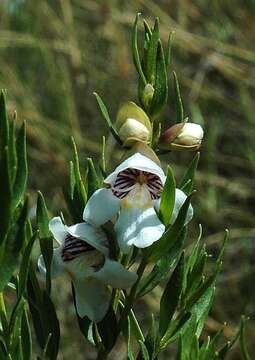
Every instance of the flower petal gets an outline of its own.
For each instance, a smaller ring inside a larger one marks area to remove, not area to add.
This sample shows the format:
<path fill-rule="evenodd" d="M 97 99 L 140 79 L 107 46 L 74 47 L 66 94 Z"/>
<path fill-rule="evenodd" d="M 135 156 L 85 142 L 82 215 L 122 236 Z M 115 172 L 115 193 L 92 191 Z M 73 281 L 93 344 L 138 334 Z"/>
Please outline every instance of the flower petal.
<path fill-rule="evenodd" d="M 105 255 L 108 255 L 108 243 L 107 238 L 105 234 L 102 230 L 91 225 L 86 223 L 78 223 L 78 224 L 68 227 L 67 228 L 68 233 L 78 239 L 83 240 L 101 252 Z"/>
<path fill-rule="evenodd" d="M 96 190 L 87 203 L 85 207 L 83 215 L 83 219 L 87 222 L 97 227 L 102 225 L 113 218 L 114 215 L 118 212 L 120 207 L 120 203 L 119 199 L 115 197 L 110 189 L 102 189 Z"/>
<path fill-rule="evenodd" d="M 175 194 L 175 202 L 173 211 L 171 216 L 170 223 L 171 224 L 173 224 L 175 221 L 181 208 L 185 201 L 187 197 L 185 193 L 181 190 L 177 188 L 176 187 Z M 186 225 L 190 222 L 193 216 L 193 208 L 191 204 L 190 203 L 186 217 L 185 224 Z M 160 199 L 154 201 L 154 208 L 155 208 L 157 212 L 159 212 L 160 204 Z"/>
<path fill-rule="evenodd" d="M 110 184 L 114 184 L 118 174 L 128 168 L 131 168 L 139 170 L 144 171 L 157 175 L 161 180 L 163 184 L 164 184 L 166 177 L 162 169 L 153 161 L 147 157 L 139 153 L 136 153 L 121 163 L 104 181 L 106 183 Z"/>
<path fill-rule="evenodd" d="M 123 207 L 120 212 L 119 217 L 115 225 L 115 229 L 117 236 L 119 246 L 123 253 L 128 253 L 129 249 L 133 245 L 140 248 L 144 248 L 149 246 L 156 241 L 159 240 L 163 233 L 165 228 L 158 218 L 158 217 L 153 207 L 143 208 Z"/>
<path fill-rule="evenodd" d="M 49 222 L 49 229 L 52 233 L 56 241 L 61 245 L 65 239 L 65 238 L 67 234 L 66 227 L 62 222 L 61 218 L 59 217 L 53 217 Z"/>
<path fill-rule="evenodd" d="M 73 283 L 74 284 L 76 305 L 78 315 L 82 318 L 86 316 L 91 320 L 97 322 L 102 320 L 106 314 L 109 306 L 110 300 L 110 294 L 106 286 L 101 282 L 97 280 L 90 277 L 91 278 L 85 278 L 78 280 L 75 279 Z"/>
<path fill-rule="evenodd" d="M 137 279 L 137 274 L 133 272 L 131 272 L 126 269 L 125 269 L 123 265 L 115 261 L 106 258 L 104 266 L 98 271 L 99 272 L 94 273 L 93 277 L 98 279 L 107 285 L 109 285 L 113 287 L 114 288 L 119 288 L 123 289 L 131 287 L 135 282 Z"/>
<path fill-rule="evenodd" d="M 51 277 L 54 278 L 61 274 L 64 270 L 64 265 L 61 256 L 61 249 L 59 248 L 53 250 L 53 254 L 51 266 Z M 43 257 L 41 254 L 38 259 L 38 268 L 41 273 L 45 275 L 46 273 L 46 269 Z"/>

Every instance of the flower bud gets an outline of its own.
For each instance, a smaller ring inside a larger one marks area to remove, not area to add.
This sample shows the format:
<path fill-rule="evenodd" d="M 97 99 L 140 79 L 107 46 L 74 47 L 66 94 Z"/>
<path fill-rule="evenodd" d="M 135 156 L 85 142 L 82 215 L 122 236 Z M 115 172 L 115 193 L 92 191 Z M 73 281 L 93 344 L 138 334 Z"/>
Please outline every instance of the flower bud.
<path fill-rule="evenodd" d="M 154 88 L 151 84 L 147 83 L 145 87 L 142 94 L 142 100 L 143 104 L 147 110 L 148 107 L 149 108 L 150 105 L 154 94 L 155 89 Z"/>
<path fill-rule="evenodd" d="M 200 147 L 203 137 L 203 130 L 201 126 L 197 124 L 193 123 L 183 122 L 184 123 L 179 123 L 171 127 L 164 132 L 161 136 L 159 142 L 159 147 L 163 149 L 176 150 L 196 150 Z"/>
<path fill-rule="evenodd" d="M 144 110 L 138 106 L 133 102 L 126 102 L 120 109 L 117 115 L 116 126 L 119 135 L 125 146 L 129 147 L 137 141 L 146 143 L 150 141 L 151 135 L 152 130 L 150 120 Z"/>

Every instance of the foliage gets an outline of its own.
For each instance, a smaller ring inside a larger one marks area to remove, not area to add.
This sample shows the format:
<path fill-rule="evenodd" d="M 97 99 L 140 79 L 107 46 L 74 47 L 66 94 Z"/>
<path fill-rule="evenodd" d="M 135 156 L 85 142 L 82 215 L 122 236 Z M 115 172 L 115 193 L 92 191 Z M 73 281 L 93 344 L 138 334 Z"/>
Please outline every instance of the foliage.
<path fill-rule="evenodd" d="M 234 33 L 232 15 L 225 15 L 229 10 L 225 4 L 226 9 L 219 20 L 211 18 L 203 35 L 209 37 L 210 41 L 206 43 L 206 38 L 199 37 L 196 33 L 189 33 L 188 28 L 185 29 L 185 21 L 189 22 L 189 17 L 183 8 L 179 21 L 183 21 L 184 32 L 177 30 L 175 43 L 181 48 L 185 48 L 186 54 L 194 54 L 195 59 L 207 50 L 210 55 L 206 58 L 201 58 L 201 65 L 196 76 L 191 84 L 179 69 L 184 66 L 179 62 L 176 67 L 182 92 L 182 99 L 186 101 L 184 109 L 188 109 L 203 122 L 203 113 L 208 129 L 207 142 L 204 149 L 197 178 L 199 191 L 196 201 L 200 203 L 198 210 L 201 219 L 206 217 L 205 234 L 222 228 L 222 214 L 227 211 L 227 223 L 237 219 L 237 226 L 252 226 L 252 220 L 249 214 L 249 207 L 245 208 L 243 215 L 229 207 L 233 212 L 229 211 L 223 203 L 223 209 L 218 209 L 218 203 L 221 197 L 221 189 L 226 190 L 225 201 L 232 205 L 237 199 L 242 203 L 252 201 L 252 195 L 246 190 L 253 186 L 243 178 L 251 173 L 254 166 L 251 116 L 252 110 L 251 96 L 253 71 L 250 66 L 254 60 L 249 49 L 237 53 L 237 46 L 232 48 L 226 42 Z M 3 86 L 8 87 L 10 96 L 18 109 L 22 109 L 22 117 L 28 118 L 28 134 L 31 163 L 31 171 L 35 174 L 40 174 L 40 169 L 45 163 L 58 166 L 56 172 L 60 175 L 66 174 L 67 166 L 62 164 L 70 148 L 64 146 L 70 134 L 71 128 L 74 134 L 83 158 L 84 151 L 95 151 L 99 158 L 100 146 L 90 141 L 89 134 L 94 132 L 93 127 L 97 129 L 97 138 L 103 131 L 103 126 L 95 126 L 85 122 L 81 124 L 83 130 L 81 133 L 78 118 L 85 110 L 88 117 L 94 112 L 95 104 L 91 105 L 91 97 L 87 94 L 88 100 L 76 95 L 82 92 L 83 81 L 82 74 L 88 72 L 93 60 L 87 58 L 83 64 L 79 63 L 79 55 L 83 60 L 84 56 L 78 44 L 76 49 L 65 44 L 72 44 L 76 33 L 72 27 L 76 26 L 78 9 L 74 6 L 72 10 L 75 14 L 69 26 L 65 27 L 68 16 L 64 21 L 58 19 L 55 15 L 58 10 L 58 6 L 52 5 L 48 1 L 40 5 L 42 17 L 47 17 L 51 25 L 45 31 L 46 38 L 44 42 L 37 41 L 41 34 L 40 24 L 30 23 L 31 29 L 25 28 L 26 17 L 31 15 L 32 8 L 27 0 L 24 10 L 23 14 L 14 25 L 18 16 L 15 10 L 10 15 L 13 34 L 5 34 L 6 45 L 10 35 L 14 43 L 18 41 L 22 43 L 20 62 L 16 62 L 15 67 L 4 60 L 14 56 L 14 50 L 7 46 L 2 61 L 1 79 Z M 4 340 L 1 349 L 12 354 L 18 349 L 25 359 L 29 359 L 30 347 L 30 337 L 26 338 L 20 334 L 28 332 L 29 325 L 28 310 L 28 303 L 35 324 L 39 326 L 36 332 L 42 351 L 42 357 L 49 353 L 56 354 L 57 350 L 59 331 L 57 319 L 49 326 L 45 323 L 45 316 L 53 311 L 52 318 L 56 318 L 50 297 L 50 273 L 48 277 L 46 291 L 36 279 L 37 275 L 31 264 L 31 274 L 27 275 L 26 270 L 30 248 L 37 237 L 40 241 L 43 253 L 46 252 L 45 259 L 50 259 L 47 251 L 51 252 L 52 240 L 49 234 L 42 233 L 43 223 L 48 223 L 45 217 L 47 212 L 41 194 L 38 198 L 39 209 L 37 213 L 39 234 L 31 232 L 29 221 L 26 216 L 28 199 L 24 196 L 26 181 L 26 167 L 24 141 L 24 130 L 21 129 L 16 141 L 15 128 L 14 122 L 10 121 L 8 132 L 4 113 L 5 107 L 1 103 L 1 129 L 5 128 L 1 134 L 3 151 L 1 158 L 1 189 L 5 189 L 0 200 L 1 205 L 1 238 L 3 242 L 1 249 L 1 266 L 4 276 L 0 276 L 2 286 L 7 285 L 4 290 L 6 294 L 17 292 L 17 310 L 9 318 L 4 309 L 6 305 L 2 305 L 1 312 L 1 322 L 7 334 L 15 328 L 14 339 L 3 336 Z M 184 327 L 193 326 L 193 332 L 201 331 L 201 326 L 196 323 L 192 314 L 182 314 L 181 309 L 191 296 L 184 293 L 176 297 L 175 314 L 177 321 L 169 331 L 168 338 L 164 335 L 166 343 L 179 342 L 177 358 L 205 358 L 217 352 L 221 354 L 227 353 L 228 345 L 216 345 L 221 335 L 213 336 L 198 347 L 198 342 L 196 336 L 191 339 Z M 145 275 L 155 280 L 155 286 L 165 279 L 171 270 L 171 276 L 166 288 L 171 290 L 171 280 L 172 276 L 185 278 L 196 284 L 198 279 L 203 278 L 205 263 L 209 263 L 206 272 L 211 269 L 212 261 L 206 257 L 204 249 L 200 248 L 201 258 L 191 266 L 181 269 L 184 255 L 185 263 L 191 263 L 196 260 L 189 260 L 192 256 L 193 250 L 181 256 L 183 248 L 187 246 L 187 239 L 184 247 L 185 231 L 179 232 L 178 239 L 165 258 L 161 258 L 155 265 L 153 272 Z M 77 166 L 77 154 L 74 150 L 74 159 L 70 166 L 70 186 L 65 186 L 65 192 L 70 214 L 74 221 L 80 221 L 81 211 L 88 197 L 99 185 L 102 176 L 99 170 L 96 178 L 93 164 L 89 159 L 86 169 L 82 160 L 82 167 Z M 104 72 L 106 59 L 102 57 L 96 65 L 97 79 L 101 80 L 99 86 L 92 85 L 88 82 L 86 86 L 87 92 L 92 92 L 90 87 L 97 88 L 98 93 L 107 94 L 103 96 L 112 114 L 115 110 L 112 98 L 116 98 L 121 85 L 107 87 Z M 157 352 L 158 342 L 163 348 L 162 339 L 155 338 L 157 333 L 157 316 L 152 322 L 148 335 L 136 337 L 141 348 L 140 358 L 148 358 Z M 38 183 L 50 199 L 59 185 L 55 185 L 55 173 L 44 180 L 40 180 L 34 174 L 34 178 L 30 179 L 30 188 L 38 188 Z M 49 77 L 47 84 L 38 89 L 38 79 L 35 83 L 32 74 L 39 59 L 42 60 L 44 71 Z M 150 45 L 149 58 L 153 59 L 152 64 L 143 70 L 146 74 L 146 81 L 153 80 L 153 72 L 155 72 L 155 53 L 159 53 L 158 57 L 162 60 L 162 50 L 155 51 L 155 41 Z M 183 118 L 179 96 L 174 97 L 174 83 L 172 78 L 169 87 L 171 102 L 170 115 L 174 117 L 173 98 L 177 101 L 175 109 L 177 120 Z M 154 7 L 148 2 L 151 11 L 159 15 L 164 29 L 166 24 L 171 17 L 155 5 Z M 233 137 L 234 130 L 237 126 L 240 116 L 244 117 L 246 126 L 237 136 Z M 118 20 L 115 24 L 130 25 L 129 15 L 120 17 L 120 9 L 116 9 Z M 154 100 L 157 104 L 155 112 L 149 108 L 148 113 L 156 117 L 165 102 L 163 92 L 162 101 Z M 189 184 L 193 183 L 193 174 L 185 178 L 182 183 L 183 189 L 190 193 Z M 230 185 L 224 179 L 225 172 L 239 174 Z M 223 30 L 218 34 L 216 39 L 211 36 L 210 31 L 217 26 Z M 138 290 L 138 294 L 152 289 L 141 288 L 147 283 L 145 276 Z M 240 96 L 242 107 L 233 107 L 233 99 Z M 50 203 L 53 210 L 56 206 L 61 195 L 56 195 Z M 20 282 L 25 282 L 28 275 L 28 288 L 18 291 Z M 163 305 L 166 294 L 161 299 L 162 307 L 160 311 L 162 314 L 174 311 L 165 310 Z M 123 38 L 119 39 L 113 39 L 113 32 L 105 36 L 110 36 L 112 42 L 122 43 Z M 134 335 L 134 330 L 127 331 L 130 355 L 132 342 L 129 338 L 130 332 Z M 21 30 L 26 34 L 19 40 L 14 36 Z M 153 40 L 158 35 L 157 21 L 153 31 Z M 138 91 L 141 101 L 143 87 L 140 80 Z M 222 45 L 221 62 L 217 46 L 220 41 Z M 21 175 L 16 176 L 21 184 L 15 185 L 15 175 L 19 170 Z M 217 24 L 216 21 L 228 23 L 225 32 L 222 24 Z M 89 29 L 84 28 L 84 39 L 90 34 Z M 61 32 L 63 37 L 62 44 L 56 43 Z M 229 124 L 222 123 L 226 115 L 230 117 Z M 177 175 L 184 171 L 181 164 L 176 171 Z M 226 170 L 226 163 L 231 155 L 230 167 Z M 125 327 L 133 329 L 131 319 Z M 117 76 L 112 68 L 110 63 L 108 71 Z M 201 100 L 198 105 L 194 102 L 200 94 Z M 42 141 L 35 132 L 39 130 L 42 134 Z M 198 79 L 205 74 L 205 84 Z M 209 277 L 208 283 L 214 287 L 214 281 Z M 166 57 L 160 63 L 170 64 Z M 100 39 L 103 46 L 107 43 L 107 39 Z M 8 158 L 13 163 L 8 170 Z M 187 93 L 191 88 L 190 104 Z M 242 345 L 243 353 L 247 353 L 246 346 Z M 224 144 L 225 153 L 221 154 L 222 144 Z M 77 5 L 84 6 L 84 11 L 91 12 L 85 5 Z M 199 86 L 205 87 L 205 91 L 200 92 Z M 223 85 L 219 75 L 226 79 Z M 240 158 L 245 160 L 246 168 L 242 171 L 244 163 Z M 145 26 L 148 36 L 150 26 Z M 23 89 L 19 84 L 29 84 Z M 19 276 L 15 275 L 20 264 Z M 209 298 L 213 296 L 211 292 L 205 296 Z M 181 51 L 176 48 L 177 58 Z M 124 66 L 119 59 L 118 67 Z M 25 65 L 29 57 L 29 68 Z M 237 33 L 235 37 L 240 39 L 241 35 Z M 177 24 L 172 20 L 173 28 Z M 141 67 L 145 59 L 141 58 Z M 75 85 L 70 82 L 75 78 Z M 246 149 L 241 145 L 246 142 Z M 178 160 L 183 155 L 176 155 Z M 17 199 L 12 198 L 12 191 Z M 161 330 L 166 326 L 161 323 Z M 244 73 L 251 74 L 245 78 Z M 174 307 L 174 303 L 166 305 Z M 93 187 L 88 191 L 88 185 Z M 61 84 L 56 88 L 55 83 Z M 223 126 L 216 126 L 215 122 Z M 4 103 L 4 94 L 1 99 Z M 89 182 L 85 179 L 94 179 Z M 208 191 L 208 196 L 203 195 Z M 28 342 L 23 344 L 23 339 Z M 89 44 L 93 51 L 93 45 Z M 33 125 L 31 119 L 35 119 Z M 97 10 L 100 5 L 96 4 Z M 163 45 L 167 42 L 162 40 Z M 161 44 L 157 48 L 161 49 Z M 127 93 L 131 93 L 130 88 Z M 149 279 L 148 283 L 152 286 Z"/>

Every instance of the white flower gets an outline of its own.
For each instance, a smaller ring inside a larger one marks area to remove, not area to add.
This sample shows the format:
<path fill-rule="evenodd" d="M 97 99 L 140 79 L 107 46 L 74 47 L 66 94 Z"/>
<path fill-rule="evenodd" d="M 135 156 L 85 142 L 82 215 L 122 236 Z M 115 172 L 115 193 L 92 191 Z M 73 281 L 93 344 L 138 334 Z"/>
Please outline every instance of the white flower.
<path fill-rule="evenodd" d="M 203 129 L 200 125 L 193 123 L 186 122 L 177 137 L 175 138 L 174 143 L 187 146 L 192 146 L 201 144 L 203 137 L 204 134 Z"/>
<path fill-rule="evenodd" d="M 100 189 L 95 192 L 89 200 L 84 210 L 83 218 L 87 222 L 97 227 L 112 219 L 114 215 L 119 214 L 115 226 L 119 246 L 123 253 L 128 253 L 130 247 L 134 245 L 139 248 L 144 248 L 149 246 L 156 241 L 160 239 L 165 229 L 164 225 L 161 223 L 155 210 L 159 205 L 159 201 L 166 177 L 162 169 L 154 162 L 140 153 L 136 153 L 122 163 L 105 179 L 105 183 L 111 186 L 109 189 Z M 178 203 L 179 194 L 177 192 L 176 207 Z"/>
<path fill-rule="evenodd" d="M 49 227 L 54 237 L 60 246 L 54 250 L 51 270 L 53 278 L 65 271 L 68 273 L 72 280 L 75 290 L 75 295 L 77 311 L 80 317 L 86 316 L 90 319 L 96 322 L 101 321 L 105 315 L 108 309 L 110 301 L 110 294 L 107 287 L 109 285 L 115 288 L 128 288 L 132 286 L 137 278 L 136 274 L 128 271 L 119 263 L 108 258 L 109 253 L 107 240 L 106 236 L 102 230 L 85 223 L 80 223 L 69 227 L 63 224 L 60 217 L 55 217 L 49 222 Z M 45 265 L 41 254 L 38 261 L 39 270 L 44 273 L 46 272 Z"/>

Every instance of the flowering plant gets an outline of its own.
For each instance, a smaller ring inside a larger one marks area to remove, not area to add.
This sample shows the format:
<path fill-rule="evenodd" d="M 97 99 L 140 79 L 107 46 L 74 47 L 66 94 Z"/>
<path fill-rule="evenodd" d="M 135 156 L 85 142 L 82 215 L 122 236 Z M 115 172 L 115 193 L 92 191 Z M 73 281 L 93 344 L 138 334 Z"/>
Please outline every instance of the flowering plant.
<path fill-rule="evenodd" d="M 81 176 L 78 153 L 73 139 L 73 159 L 70 163 L 69 187 L 64 192 L 69 212 L 74 224 L 68 226 L 63 216 L 49 219 L 48 212 L 43 196 L 39 191 L 36 212 L 36 226 L 32 226 L 28 211 L 28 199 L 25 195 L 27 178 L 26 142 L 24 125 L 16 138 L 15 119 L 10 123 L 6 114 L 5 93 L 1 93 L 0 108 L 0 261 L 0 359 L 33 359 L 30 318 L 33 322 L 34 334 L 42 351 L 41 358 L 57 359 L 60 335 L 60 327 L 51 292 L 52 284 L 51 280 L 62 273 L 66 273 L 72 289 L 74 306 L 81 333 L 97 350 L 97 359 L 108 359 L 121 334 L 125 338 L 128 359 L 155 359 L 169 346 L 175 349 L 175 359 L 224 359 L 239 337 L 245 360 L 249 358 L 244 335 L 244 319 L 242 319 L 239 332 L 233 341 L 225 344 L 219 341 L 221 331 L 211 338 L 204 339 L 201 335 L 213 301 L 217 278 L 220 270 L 228 232 L 225 238 L 211 274 L 204 270 L 208 259 L 205 247 L 201 242 L 202 232 L 201 227 L 196 243 L 187 247 L 188 227 L 195 213 L 190 201 L 193 195 L 194 177 L 199 158 L 197 152 L 177 188 L 173 172 L 170 166 L 165 170 L 158 156 L 177 150 L 198 150 L 203 140 L 203 130 L 199 124 L 189 123 L 185 119 L 177 76 L 174 72 L 176 122 L 167 130 L 160 130 L 164 125 L 160 116 L 168 100 L 168 75 L 170 63 L 171 35 L 165 52 L 160 39 L 158 18 L 152 28 L 144 21 L 145 32 L 142 59 L 138 50 L 137 36 L 139 15 L 136 16 L 132 36 L 132 48 L 134 63 L 138 73 L 138 97 L 141 105 L 129 100 L 121 107 L 113 123 L 107 109 L 99 95 L 95 95 L 103 117 L 118 147 L 120 155 L 115 158 L 116 166 L 109 166 L 106 161 L 107 150 L 104 141 L 102 155 L 99 166 L 95 166 L 92 160 L 88 158 L 85 178 Z M 159 311 L 157 316 L 152 315 L 151 324 L 147 329 L 141 325 L 135 311 L 135 302 L 164 284 L 158 302 Z M 4 291 L 15 291 L 16 302 L 10 311 L 6 310 L 7 302 Z M 36 267 L 31 257 L 33 245 L 39 239 L 41 253 Z M 38 279 L 37 267 L 46 279 L 45 286 Z"/>

